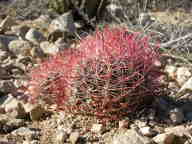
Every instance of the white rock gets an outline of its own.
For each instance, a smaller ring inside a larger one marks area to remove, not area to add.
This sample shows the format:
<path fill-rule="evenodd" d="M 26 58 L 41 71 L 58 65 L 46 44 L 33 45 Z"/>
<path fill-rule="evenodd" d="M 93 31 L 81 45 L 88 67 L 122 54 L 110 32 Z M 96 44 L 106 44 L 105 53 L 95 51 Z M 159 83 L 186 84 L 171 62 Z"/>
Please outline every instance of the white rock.
<path fill-rule="evenodd" d="M 151 137 L 149 136 L 154 136 L 156 133 L 151 127 L 147 126 L 146 127 L 140 128 L 140 132 L 145 136 Z"/>
<path fill-rule="evenodd" d="M 9 44 L 9 50 L 15 54 L 15 55 L 19 55 L 26 56 L 30 54 L 30 51 L 32 48 L 31 44 L 27 41 L 23 40 L 13 40 L 15 41 L 11 41 Z"/>
<path fill-rule="evenodd" d="M 173 143 L 175 139 L 175 135 L 172 133 L 162 133 L 164 134 L 160 134 L 154 137 L 153 140 L 154 141 L 158 144 L 173 144 Z"/>
<path fill-rule="evenodd" d="M 58 130 L 56 133 L 56 143 L 58 144 L 62 144 L 66 141 L 68 137 L 68 133 L 66 131 L 62 130 Z"/>
<path fill-rule="evenodd" d="M 2 107 L 4 108 L 6 113 L 7 113 L 11 116 L 15 118 L 24 118 L 26 114 L 26 113 L 21 103 L 22 102 L 20 102 L 15 98 L 11 96 L 8 96 L 7 98 L 1 106 Z"/>
<path fill-rule="evenodd" d="M 60 30 L 66 32 L 70 32 L 72 33 L 76 31 L 76 29 L 74 23 L 73 16 L 71 12 L 67 12 L 62 15 L 58 17 L 51 22 L 49 26 L 49 32 L 51 33 L 56 30 Z"/>
<path fill-rule="evenodd" d="M 45 41 L 41 43 L 40 42 L 40 47 L 44 53 L 50 55 L 54 55 L 59 52 L 59 49 L 55 44 L 51 43 L 47 42 L 49 41 Z"/>
<path fill-rule="evenodd" d="M 176 75 L 176 70 L 177 70 L 176 66 L 171 65 L 167 65 L 165 68 L 165 71 L 171 79 L 175 79 Z"/>
<path fill-rule="evenodd" d="M 183 125 L 179 125 L 181 126 L 171 127 L 165 128 L 165 132 L 167 133 L 171 133 L 179 137 L 191 136 L 190 135 L 190 130 L 191 132 L 190 127 L 186 127 Z"/>
<path fill-rule="evenodd" d="M 103 125 L 101 124 L 93 124 L 91 130 L 92 132 L 97 133 L 101 133 L 103 130 Z"/>
<path fill-rule="evenodd" d="M 192 91 L 192 76 L 190 79 L 185 82 L 176 95 L 178 97 L 185 95 L 187 93 Z"/>
<path fill-rule="evenodd" d="M 106 144 L 152 144 L 152 141 L 148 138 L 141 135 L 136 131 L 134 130 L 122 130 L 122 128 L 119 132 L 118 130 L 109 141 L 106 141 Z"/>
<path fill-rule="evenodd" d="M 190 68 L 184 67 L 179 67 L 176 72 L 176 79 L 177 83 L 181 86 L 190 78 L 191 74 L 190 70 L 188 69 Z"/>
<path fill-rule="evenodd" d="M 72 132 L 70 135 L 69 140 L 72 144 L 76 144 L 80 136 L 80 133 L 78 132 Z"/>

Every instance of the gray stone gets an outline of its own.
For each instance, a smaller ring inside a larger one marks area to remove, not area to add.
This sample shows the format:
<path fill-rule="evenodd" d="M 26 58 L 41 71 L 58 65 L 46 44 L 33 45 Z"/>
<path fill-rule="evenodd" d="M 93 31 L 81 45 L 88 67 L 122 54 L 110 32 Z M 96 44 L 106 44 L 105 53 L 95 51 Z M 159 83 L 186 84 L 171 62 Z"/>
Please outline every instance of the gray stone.
<path fill-rule="evenodd" d="M 178 124 L 182 123 L 184 119 L 184 115 L 182 110 L 178 108 L 173 108 L 175 109 L 171 109 L 169 113 L 169 116 L 170 118 L 173 123 L 174 124 Z"/>
<path fill-rule="evenodd" d="M 11 28 L 11 26 L 15 25 L 16 24 L 12 17 L 11 16 L 7 16 L 0 24 L 0 30 L 5 31 Z"/>
<path fill-rule="evenodd" d="M 0 62 L 2 62 L 8 58 L 9 57 L 9 53 L 7 51 L 3 50 L 2 51 L 0 47 Z"/>
<path fill-rule="evenodd" d="M 8 93 L 12 92 L 16 90 L 16 86 L 15 88 L 13 81 L 9 80 L 0 80 L 0 92 L 4 93 Z"/>
<path fill-rule="evenodd" d="M 29 31 L 30 27 L 29 27 L 26 25 L 15 25 L 17 26 L 12 26 L 11 28 L 12 32 L 16 34 L 19 38 L 19 39 L 24 40 L 25 40 L 25 36 L 28 31 Z"/>
<path fill-rule="evenodd" d="M 40 32 L 33 28 L 32 28 L 26 33 L 25 38 L 31 42 L 33 42 L 35 44 L 39 44 L 41 42 L 46 40 L 46 39 L 41 32 Z"/>
<path fill-rule="evenodd" d="M 16 40 L 19 38 L 16 36 L 12 36 L 0 35 L 0 43 L 3 44 L 3 48 L 4 50 L 8 50 L 8 46 L 11 41 Z"/>
<path fill-rule="evenodd" d="M 30 51 L 32 48 L 31 44 L 27 41 L 23 40 L 13 40 L 15 41 L 11 41 L 9 45 L 9 50 L 15 54 L 16 55 L 21 55 L 26 56 L 30 54 Z"/>
<path fill-rule="evenodd" d="M 2 50 L 6 51 L 7 49 L 4 43 L 0 41 L 0 50 Z"/>
<path fill-rule="evenodd" d="M 191 121 L 192 121 L 192 112 L 188 112 L 187 114 L 186 112 L 185 118 L 186 120 Z"/>
<path fill-rule="evenodd" d="M 152 24 L 152 22 L 153 22 L 149 13 L 140 13 L 139 18 L 139 23 L 144 26 Z"/>
<path fill-rule="evenodd" d="M 58 17 L 51 22 L 49 26 L 49 33 L 51 33 L 57 30 L 64 31 L 62 32 L 67 32 L 74 33 L 76 30 L 74 23 L 73 16 L 71 12 L 67 12 L 62 15 Z"/>

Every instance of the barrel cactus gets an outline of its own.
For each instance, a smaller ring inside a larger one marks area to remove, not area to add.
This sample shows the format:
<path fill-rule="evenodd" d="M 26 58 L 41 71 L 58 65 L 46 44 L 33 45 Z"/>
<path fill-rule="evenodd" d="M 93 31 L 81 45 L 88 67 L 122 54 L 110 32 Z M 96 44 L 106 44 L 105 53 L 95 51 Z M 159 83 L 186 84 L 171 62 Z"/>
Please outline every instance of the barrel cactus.
<path fill-rule="evenodd" d="M 103 118 L 118 119 L 128 115 L 134 113 L 145 105 L 151 104 L 155 97 L 159 95 L 160 84 L 158 79 L 161 74 L 160 68 L 155 65 L 160 56 L 157 48 L 149 46 L 149 37 L 141 37 L 139 33 L 129 33 L 125 28 L 104 28 L 104 31 L 96 31 L 95 34 L 91 35 L 80 41 L 77 49 L 73 50 L 66 50 L 52 57 L 48 60 L 42 63 L 37 67 L 32 69 L 31 73 L 29 75 L 31 79 L 29 84 L 30 89 L 28 90 L 31 98 L 30 101 L 35 102 L 39 98 L 44 100 L 44 101 L 56 104 L 58 108 L 67 112 L 75 114 L 79 114 L 92 115 L 98 118 Z"/>

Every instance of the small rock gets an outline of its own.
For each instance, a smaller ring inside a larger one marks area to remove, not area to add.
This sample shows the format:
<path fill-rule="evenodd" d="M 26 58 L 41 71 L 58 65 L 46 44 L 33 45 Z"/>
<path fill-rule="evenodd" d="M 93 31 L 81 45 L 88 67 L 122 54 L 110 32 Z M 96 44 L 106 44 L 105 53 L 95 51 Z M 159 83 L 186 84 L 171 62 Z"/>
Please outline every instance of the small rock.
<path fill-rule="evenodd" d="M 20 127 L 22 128 L 19 128 L 15 130 L 12 132 L 11 131 L 11 135 L 19 137 L 18 136 L 26 137 L 24 138 L 32 140 L 39 137 L 39 133 L 40 134 L 38 129 L 33 129 L 25 127 Z"/>
<path fill-rule="evenodd" d="M 62 130 L 58 130 L 56 133 L 56 143 L 58 144 L 62 144 L 66 141 L 69 136 L 69 135 L 66 131 Z"/>
<path fill-rule="evenodd" d="M 30 114 L 30 117 L 32 121 L 40 120 L 41 117 L 45 111 L 45 110 L 41 105 L 37 104 L 38 105 L 27 103 L 25 104 L 23 104 L 25 111 L 26 112 Z"/>
<path fill-rule="evenodd" d="M 44 58 L 45 56 L 45 54 L 42 49 L 38 46 L 34 47 L 33 47 L 30 52 L 30 55 L 34 58 Z"/>
<path fill-rule="evenodd" d="M 40 142 L 36 140 L 31 140 L 33 141 L 29 140 L 26 140 L 22 143 L 25 144 L 39 144 Z"/>
<path fill-rule="evenodd" d="M 9 45 L 9 50 L 15 54 L 15 55 L 19 55 L 28 56 L 30 55 L 30 51 L 32 48 L 31 44 L 27 41 L 23 40 L 13 40 L 15 41 L 11 41 Z"/>
<path fill-rule="evenodd" d="M 40 44 L 40 48 L 42 49 L 43 53 L 50 55 L 54 55 L 59 52 L 59 49 L 55 44 L 51 43 L 47 42 L 49 41 L 45 41 L 41 43 Z"/>
<path fill-rule="evenodd" d="M 171 127 L 165 128 L 165 132 L 167 133 L 171 133 L 179 137 L 191 136 L 190 135 L 190 126 L 189 128 L 182 125 L 174 127 Z"/>
<path fill-rule="evenodd" d="M 192 91 L 192 77 L 186 81 L 182 86 L 176 95 L 178 97 L 180 97 L 186 94 L 187 93 Z"/>
<path fill-rule="evenodd" d="M 135 125 L 140 128 L 145 127 L 147 126 L 147 122 L 146 121 L 136 120 L 135 121 Z"/>
<path fill-rule="evenodd" d="M 7 51 L 7 49 L 5 45 L 5 44 L 0 41 L 0 50 Z"/>
<path fill-rule="evenodd" d="M 104 129 L 102 124 L 93 124 L 91 130 L 92 132 L 97 133 L 102 133 Z"/>
<path fill-rule="evenodd" d="M 33 28 L 32 28 L 26 33 L 25 38 L 31 42 L 33 42 L 35 44 L 39 44 L 41 42 L 46 40 L 46 39 L 41 32 L 40 32 Z"/>
<path fill-rule="evenodd" d="M 173 123 L 174 124 L 178 124 L 182 123 L 184 119 L 184 115 L 181 109 L 177 108 L 173 108 L 175 109 L 170 110 L 169 115 L 170 118 Z"/>
<path fill-rule="evenodd" d="M 25 124 L 23 119 L 16 119 L 9 116 L 5 114 L 0 114 L 0 134 L 3 134 L 8 133 L 12 131 L 17 128 L 22 127 L 20 126 L 24 126 L 24 124 Z"/>
<path fill-rule="evenodd" d="M 0 92 L 4 93 L 8 93 L 12 92 L 16 90 L 16 87 L 15 87 L 13 82 L 10 80 L 0 80 Z"/>
<path fill-rule="evenodd" d="M 112 3 L 108 5 L 107 5 L 106 9 L 109 16 L 110 14 L 110 17 L 118 19 L 116 18 L 118 17 L 119 18 L 123 18 L 124 17 L 124 13 L 123 10 L 120 5 L 114 4 L 116 3 Z"/>
<path fill-rule="evenodd" d="M 175 80 L 176 76 L 176 73 L 177 67 L 172 65 L 168 65 L 165 67 L 165 71 L 168 75 L 168 77 L 174 80 Z"/>
<path fill-rule="evenodd" d="M 14 19 L 10 17 L 12 16 L 7 16 L 0 24 L 0 30 L 1 30 L 5 31 L 10 29 L 11 27 L 12 26 L 16 24 L 14 20 L 12 20 Z"/>
<path fill-rule="evenodd" d="M 172 133 L 162 133 L 164 134 L 160 134 L 154 137 L 153 140 L 155 142 L 158 144 L 173 144 L 175 140 L 176 136 Z"/>
<path fill-rule="evenodd" d="M 192 121 L 192 112 L 188 112 L 185 117 L 187 119 L 185 120 Z"/>
<path fill-rule="evenodd" d="M 188 69 L 190 68 L 184 67 L 179 67 L 176 72 L 176 79 L 177 83 L 181 86 L 190 78 L 191 74 L 190 70 Z"/>
<path fill-rule="evenodd" d="M 153 22 L 152 21 L 151 17 L 149 13 L 140 13 L 139 18 L 139 20 L 140 24 L 144 26 L 149 25 Z"/>
<path fill-rule="evenodd" d="M 2 107 L 4 108 L 6 113 L 12 117 L 17 118 L 24 118 L 26 115 L 25 111 L 22 105 L 17 99 L 12 96 L 8 96 L 1 106 Z"/>
<path fill-rule="evenodd" d="M 72 132 L 70 135 L 69 140 L 72 144 L 76 144 L 80 136 L 80 133 L 78 132 Z"/>
<path fill-rule="evenodd" d="M 48 37 L 48 41 L 53 42 L 54 42 L 60 38 L 62 38 L 64 36 L 64 32 L 60 30 L 56 30 L 54 31 L 50 33 L 49 33 Z"/>
<path fill-rule="evenodd" d="M 19 38 L 16 36 L 12 36 L 0 35 L 0 42 L 2 46 L 3 44 L 3 50 L 7 51 L 8 50 L 8 46 L 11 41 L 16 40 Z"/>
<path fill-rule="evenodd" d="M 20 40 L 25 40 L 25 36 L 28 31 L 29 31 L 30 27 L 29 27 L 26 25 L 15 25 L 17 26 L 12 26 L 11 28 L 12 32 L 13 32 L 18 36 Z"/>
<path fill-rule="evenodd" d="M 57 30 L 59 30 L 65 32 L 74 33 L 76 30 L 74 23 L 73 16 L 71 12 L 67 12 L 62 15 L 58 17 L 51 22 L 49 26 L 49 33 L 51 33 Z"/>
<path fill-rule="evenodd" d="M 0 47 L 0 61 L 2 62 L 8 58 L 9 56 L 8 52 L 3 50 L 2 51 Z M 1 74 L 0 73 L 0 75 L 1 75 Z"/>
<path fill-rule="evenodd" d="M 140 128 L 140 132 L 145 136 L 151 137 L 152 136 L 156 135 L 158 133 L 156 132 L 151 128 L 149 126 L 145 126 L 147 127 Z"/>
<path fill-rule="evenodd" d="M 105 142 L 107 144 L 153 144 L 153 142 L 148 138 L 141 135 L 135 130 L 128 130 L 124 129 L 120 129 L 117 131 L 113 134 L 112 133 L 112 137 L 106 137 Z"/>
<path fill-rule="evenodd" d="M 119 121 L 119 129 L 124 128 L 128 128 L 129 124 L 129 121 L 127 120 L 123 120 Z"/>

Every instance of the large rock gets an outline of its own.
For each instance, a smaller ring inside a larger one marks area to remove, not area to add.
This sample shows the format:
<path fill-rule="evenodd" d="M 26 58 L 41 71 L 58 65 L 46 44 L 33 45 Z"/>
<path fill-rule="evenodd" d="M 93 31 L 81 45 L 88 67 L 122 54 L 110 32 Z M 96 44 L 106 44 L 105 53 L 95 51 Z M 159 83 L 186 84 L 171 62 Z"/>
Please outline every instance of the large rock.
<path fill-rule="evenodd" d="M 154 144 L 154 142 L 148 138 L 141 135 L 135 130 L 119 129 L 121 130 L 119 130 L 113 134 L 113 136 L 112 137 L 108 136 L 106 136 L 105 143 L 108 144 Z"/>

